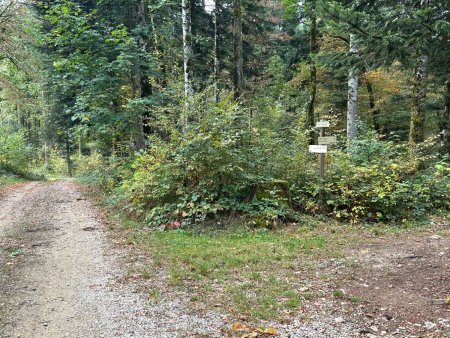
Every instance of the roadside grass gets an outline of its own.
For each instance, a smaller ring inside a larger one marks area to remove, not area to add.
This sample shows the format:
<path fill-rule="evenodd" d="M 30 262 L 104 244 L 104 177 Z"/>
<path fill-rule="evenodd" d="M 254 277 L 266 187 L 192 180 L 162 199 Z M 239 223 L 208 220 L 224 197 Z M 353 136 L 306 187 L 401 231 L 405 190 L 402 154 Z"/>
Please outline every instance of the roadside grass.
<path fill-rule="evenodd" d="M 300 264 L 322 255 L 337 257 L 341 255 L 339 248 L 318 232 L 305 227 L 292 229 L 280 231 L 257 230 L 242 228 L 235 228 L 227 230 L 212 230 L 200 231 L 196 230 L 154 231 L 134 230 L 127 239 L 127 244 L 133 245 L 139 253 L 151 258 L 150 263 L 142 267 L 140 277 L 144 279 L 150 278 L 150 271 L 166 271 L 168 286 L 188 292 L 192 301 L 211 304 L 235 315 L 253 320 L 270 320 L 299 309 L 303 300 L 311 297 L 310 292 L 300 292 L 303 283 L 302 272 L 297 271 L 298 267 L 308 270 L 308 264 Z"/>
<path fill-rule="evenodd" d="M 205 305 L 240 319 L 256 322 L 267 320 L 287 320 L 313 300 L 325 297 L 330 301 L 347 301 L 352 304 L 358 304 L 363 301 L 354 295 L 343 295 L 333 277 L 333 272 L 320 268 L 321 264 L 332 259 L 342 261 L 343 267 L 353 263 L 346 261 L 345 254 L 348 247 L 361 245 L 378 237 L 396 237 L 408 232 L 426 235 L 433 223 L 367 224 L 344 224 L 331 219 L 303 215 L 301 224 L 291 224 L 277 230 L 257 229 L 241 226 L 238 219 L 220 227 L 203 225 L 190 228 L 168 231 L 148 227 L 143 223 L 129 219 L 110 208 L 103 199 L 104 206 L 111 211 L 109 215 L 114 219 L 110 228 L 116 230 L 122 242 L 130 247 L 130 278 L 137 279 L 146 289 L 150 299 L 157 302 L 166 297 L 176 296 L 178 290 L 189 297 L 193 307 Z M 314 283 L 326 284 L 331 288 L 326 295 L 322 289 L 315 289 Z"/>
<path fill-rule="evenodd" d="M 24 179 L 14 175 L 1 175 L 0 173 L 0 187 L 4 187 L 5 186 L 10 185 L 24 181 Z"/>

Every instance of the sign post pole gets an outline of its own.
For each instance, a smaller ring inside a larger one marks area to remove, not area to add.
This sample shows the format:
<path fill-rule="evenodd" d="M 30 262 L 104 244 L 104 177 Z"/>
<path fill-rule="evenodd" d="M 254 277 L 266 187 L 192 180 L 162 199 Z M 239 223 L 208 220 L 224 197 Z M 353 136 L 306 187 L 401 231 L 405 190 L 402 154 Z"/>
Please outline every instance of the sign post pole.
<path fill-rule="evenodd" d="M 325 177 L 325 153 L 320 153 L 319 155 L 319 159 L 320 177 L 322 181 L 323 181 Z M 320 137 L 325 137 L 325 127 L 320 127 Z"/>

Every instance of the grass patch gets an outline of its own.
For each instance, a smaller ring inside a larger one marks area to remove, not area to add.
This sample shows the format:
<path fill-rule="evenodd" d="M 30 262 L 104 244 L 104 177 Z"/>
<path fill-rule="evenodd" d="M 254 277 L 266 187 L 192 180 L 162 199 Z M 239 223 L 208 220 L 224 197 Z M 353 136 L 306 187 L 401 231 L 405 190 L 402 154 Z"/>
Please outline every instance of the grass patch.
<path fill-rule="evenodd" d="M 11 258 L 15 258 L 21 255 L 22 255 L 23 251 L 23 249 L 18 247 L 17 248 L 15 247 L 16 248 L 11 248 L 9 251 L 10 256 Z"/>
<path fill-rule="evenodd" d="M 219 228 L 209 225 L 204 225 L 194 228 L 164 232 L 147 228 L 143 223 L 112 211 L 112 216 L 123 241 L 132 248 L 133 255 L 149 258 L 147 262 L 138 269 L 141 279 L 161 280 L 163 284 L 153 283 L 148 296 L 155 301 L 165 297 L 164 293 L 173 288 L 180 290 L 189 295 L 191 302 L 203 303 L 239 318 L 243 317 L 252 321 L 290 318 L 291 313 L 298 313 L 302 301 L 310 301 L 316 298 L 326 296 L 315 289 L 304 291 L 305 279 L 314 278 L 331 283 L 333 275 L 325 270 L 317 276 L 316 263 L 319 258 L 332 258 L 342 260 L 347 264 L 352 264 L 345 261 L 345 249 L 375 237 L 374 231 L 380 231 L 388 236 L 394 236 L 411 231 L 425 231 L 430 227 L 418 224 L 414 227 L 390 224 L 343 224 L 327 219 L 306 218 L 297 226 L 289 226 L 281 230 L 253 229 L 236 226 L 231 223 Z M 326 297 L 337 299 L 344 299 L 356 304 L 362 302 L 360 298 L 347 296 L 337 289 Z"/>
<path fill-rule="evenodd" d="M 303 295 L 297 290 L 302 278 L 291 273 L 295 263 L 315 253 L 321 253 L 326 244 L 325 237 L 316 233 L 302 230 L 273 232 L 265 230 L 235 230 L 200 233 L 192 230 L 181 230 L 166 232 L 149 232 L 135 231 L 126 242 L 134 245 L 139 249 L 149 252 L 153 260 L 152 267 L 146 267 L 146 271 L 165 269 L 168 273 L 170 285 L 187 290 L 192 294 L 191 300 L 206 301 L 223 304 L 229 312 L 253 319 L 270 319 L 299 308 Z"/>
<path fill-rule="evenodd" d="M 11 175 L 1 175 L 0 173 L 0 187 L 3 187 L 9 185 L 25 181 L 23 179 L 17 176 Z"/>

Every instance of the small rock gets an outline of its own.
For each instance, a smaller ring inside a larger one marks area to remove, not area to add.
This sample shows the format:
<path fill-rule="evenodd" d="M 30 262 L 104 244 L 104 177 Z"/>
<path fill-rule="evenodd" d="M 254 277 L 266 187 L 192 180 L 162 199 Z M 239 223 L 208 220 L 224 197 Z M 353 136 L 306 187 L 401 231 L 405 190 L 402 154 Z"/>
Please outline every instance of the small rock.
<path fill-rule="evenodd" d="M 431 240 L 438 240 L 442 239 L 442 236 L 437 235 L 433 235 L 428 238 Z"/>
<path fill-rule="evenodd" d="M 424 324 L 425 328 L 428 330 L 434 329 L 437 325 L 434 323 L 426 321 Z"/>
<path fill-rule="evenodd" d="M 370 329 L 374 332 L 378 332 L 378 328 L 375 326 L 371 326 Z"/>
<path fill-rule="evenodd" d="M 338 323 L 343 323 L 344 322 L 344 318 L 342 317 L 336 317 L 335 319 L 335 323 L 340 324 Z"/>
<path fill-rule="evenodd" d="M 298 290 L 301 292 L 305 292 L 309 290 L 309 288 L 307 287 L 302 287 Z"/>

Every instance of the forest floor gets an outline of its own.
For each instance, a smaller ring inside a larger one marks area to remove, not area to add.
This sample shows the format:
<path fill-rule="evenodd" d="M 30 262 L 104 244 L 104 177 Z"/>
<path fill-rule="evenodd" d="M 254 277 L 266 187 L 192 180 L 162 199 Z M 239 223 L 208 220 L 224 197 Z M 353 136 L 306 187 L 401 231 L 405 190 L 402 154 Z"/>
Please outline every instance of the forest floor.
<path fill-rule="evenodd" d="M 256 235 L 242 234 L 192 234 L 182 231 L 158 232 L 130 226 L 121 226 L 102 214 L 82 187 L 68 181 L 22 183 L 0 188 L 0 338 L 117 337 L 269 337 L 275 333 L 282 337 L 450 337 L 450 228 L 448 220 L 436 220 L 426 227 L 405 231 L 358 231 L 327 227 L 310 230 L 287 229 L 281 232 L 261 232 Z"/>

